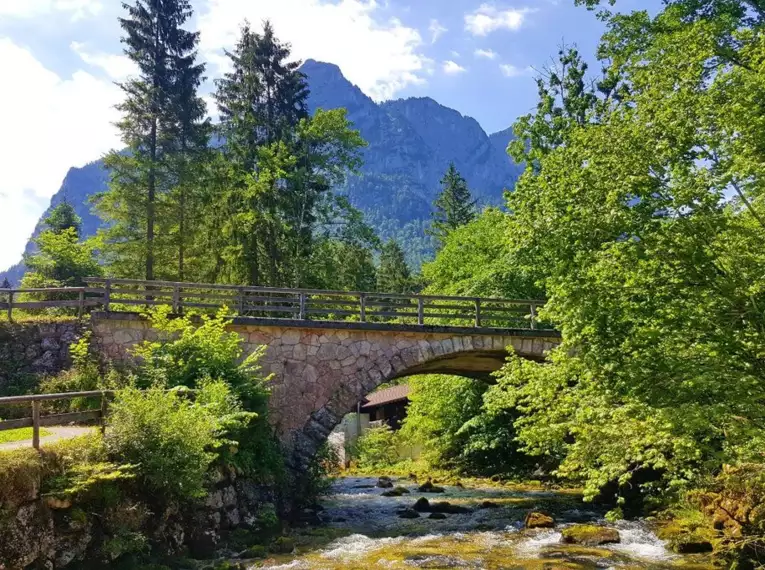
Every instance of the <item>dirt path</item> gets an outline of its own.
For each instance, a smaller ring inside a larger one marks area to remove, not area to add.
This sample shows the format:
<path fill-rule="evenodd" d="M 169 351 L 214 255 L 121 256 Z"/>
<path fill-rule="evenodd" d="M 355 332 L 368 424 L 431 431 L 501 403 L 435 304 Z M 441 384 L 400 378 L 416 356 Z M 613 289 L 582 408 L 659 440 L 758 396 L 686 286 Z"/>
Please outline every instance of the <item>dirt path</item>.
<path fill-rule="evenodd" d="M 99 428 L 96 427 L 70 426 L 46 426 L 45 429 L 51 432 L 51 435 L 41 437 L 40 442 L 42 446 L 64 439 L 68 439 L 80 436 L 85 435 Z M 30 439 L 0 444 L 0 452 L 13 450 L 28 447 L 32 447 L 32 439 Z"/>

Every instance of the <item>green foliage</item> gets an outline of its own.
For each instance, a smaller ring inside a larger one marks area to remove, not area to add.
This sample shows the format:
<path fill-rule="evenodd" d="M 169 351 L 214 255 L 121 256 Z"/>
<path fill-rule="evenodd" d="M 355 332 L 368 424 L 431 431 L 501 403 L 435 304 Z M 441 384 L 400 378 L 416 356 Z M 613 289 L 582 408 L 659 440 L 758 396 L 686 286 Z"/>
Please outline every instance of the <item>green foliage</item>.
<path fill-rule="evenodd" d="M 270 482 L 283 477 L 282 455 L 267 420 L 268 392 L 266 386 L 267 379 L 261 376 L 258 361 L 265 349 L 256 350 L 243 359 L 242 339 L 237 333 L 225 330 L 229 320 L 223 317 L 227 312 L 223 308 L 217 316 L 186 315 L 180 318 L 170 318 L 168 307 L 160 307 L 149 314 L 152 326 L 159 334 L 160 340 L 153 342 L 147 341 L 135 348 L 135 352 L 143 364 L 135 373 L 138 386 L 183 387 L 202 390 L 197 399 L 197 405 L 206 407 L 216 419 L 220 460 L 236 465 L 252 476 Z"/>
<path fill-rule="evenodd" d="M 218 443 L 217 436 L 221 429 L 219 418 L 206 405 L 190 402 L 176 391 L 165 391 L 157 387 L 142 392 L 134 388 L 125 388 L 117 393 L 111 406 L 105 442 L 109 455 L 121 463 L 135 465 L 137 475 L 147 492 L 158 499 L 186 501 L 206 495 L 205 483 L 208 469 L 216 457 L 214 449 Z"/>
<path fill-rule="evenodd" d="M 3 452 L 0 464 L 0 518 L 7 514 L 16 514 L 13 508 L 30 499 L 37 489 L 43 469 L 43 465 L 40 455 L 36 450 L 28 448 L 11 451 Z"/>
<path fill-rule="evenodd" d="M 411 293 L 415 287 L 415 283 L 408 266 L 402 249 L 396 241 L 390 240 L 383 245 L 381 250 L 379 267 L 377 277 L 377 291 L 383 292 L 400 293 Z"/>
<path fill-rule="evenodd" d="M 196 61 L 199 32 L 186 31 L 182 26 L 193 16 L 189 0 L 154 2 L 136 0 L 124 4 L 127 14 L 119 20 L 124 33 L 125 55 L 138 67 L 138 73 L 119 85 L 125 94 L 125 100 L 116 107 L 123 113 L 118 125 L 127 151 L 112 151 L 104 160 L 110 174 L 109 191 L 95 198 L 98 213 L 108 224 L 99 233 L 99 245 L 109 266 L 120 276 L 155 278 L 155 265 L 163 278 L 183 276 L 189 238 L 197 238 L 196 224 L 191 223 L 191 216 L 200 211 L 197 193 L 191 187 L 203 166 L 210 130 L 204 103 L 197 93 L 206 66 Z"/>
<path fill-rule="evenodd" d="M 457 170 L 454 163 L 450 163 L 449 167 L 441 181 L 442 191 L 434 203 L 435 210 L 429 232 L 441 245 L 450 232 L 468 223 L 474 219 L 476 214 L 476 201 L 472 197 L 466 181 Z"/>
<path fill-rule="evenodd" d="M 506 236 L 512 219 L 509 215 L 496 208 L 487 208 L 474 220 L 450 232 L 446 237 L 434 260 L 423 265 L 423 277 L 428 284 L 425 292 L 431 294 L 515 298 L 544 298 L 541 289 L 535 284 L 536 274 L 533 268 L 520 267 Z"/>
<path fill-rule="evenodd" d="M 67 287 L 84 286 L 83 278 L 101 275 L 102 271 L 95 257 L 93 246 L 87 242 L 79 242 L 79 227 L 80 221 L 69 203 L 62 203 L 54 209 L 44 221 L 46 227 L 35 240 L 38 251 L 33 254 L 25 254 L 24 260 L 27 270 L 21 282 L 21 288 Z M 42 298 L 29 293 L 19 299 L 22 300 L 49 300 L 49 297 Z M 76 296 L 68 298 L 76 300 Z"/>
<path fill-rule="evenodd" d="M 638 489 L 648 508 L 702 482 L 724 464 L 762 460 L 765 390 L 762 357 L 765 352 L 762 276 L 765 272 L 765 220 L 762 159 L 757 152 L 764 107 L 754 103 L 762 89 L 761 62 L 765 60 L 760 15 L 736 2 L 673 0 L 655 18 L 642 11 L 624 15 L 602 14 L 608 26 L 598 52 L 607 70 L 597 88 L 586 87 L 584 66 L 576 52 L 561 50 L 561 71 L 541 80 L 538 114 L 517 122 L 514 155 L 528 166 L 508 200 L 510 215 L 505 238 L 518 269 L 536 277 L 550 298 L 543 313 L 563 334 L 563 345 L 543 364 L 513 358 L 484 397 L 486 410 L 493 413 L 517 410 L 517 436 L 525 451 L 560 462 L 557 474 L 584 483 L 588 499 L 608 490 L 616 495 L 618 506 L 628 513 L 631 493 Z"/>
<path fill-rule="evenodd" d="M 378 470 L 393 466 L 399 459 L 397 448 L 399 443 L 398 435 L 387 425 L 383 424 L 382 426 L 370 428 L 359 437 L 352 452 L 354 458 L 359 469 Z"/>

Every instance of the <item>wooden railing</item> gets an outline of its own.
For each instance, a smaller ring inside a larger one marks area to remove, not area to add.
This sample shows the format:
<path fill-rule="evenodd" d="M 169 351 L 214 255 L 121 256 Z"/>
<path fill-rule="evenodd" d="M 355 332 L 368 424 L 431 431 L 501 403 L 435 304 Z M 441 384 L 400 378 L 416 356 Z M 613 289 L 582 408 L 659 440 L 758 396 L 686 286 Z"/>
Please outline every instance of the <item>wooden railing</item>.
<path fill-rule="evenodd" d="M 377 322 L 391 322 L 422 325 L 447 325 L 483 328 L 522 329 L 544 328 L 537 320 L 537 310 L 545 301 L 492 298 L 282 288 L 117 279 L 87 278 L 87 287 L 77 288 L 10 290 L 0 288 L 0 310 L 6 309 L 10 320 L 13 309 L 39 309 L 49 307 L 75 307 L 80 317 L 87 308 L 100 306 L 106 311 L 130 311 L 136 308 L 163 305 L 172 307 L 173 313 L 181 314 L 186 311 L 213 312 L 226 305 L 232 315 L 277 319 Z M 64 299 L 36 300 L 47 294 L 68 297 Z M 35 295 L 35 300 L 18 300 L 24 293 Z"/>
<path fill-rule="evenodd" d="M 0 406 L 19 404 L 31 404 L 31 417 L 0 421 L 0 431 L 29 427 L 33 427 L 32 440 L 32 446 L 38 450 L 40 446 L 40 428 L 44 426 L 64 425 L 71 423 L 80 423 L 88 421 L 95 421 L 102 426 L 105 415 L 109 397 L 114 393 L 108 390 L 102 391 L 92 391 L 46 394 L 16 396 L 10 397 L 0 397 Z M 96 409 L 47 415 L 41 415 L 41 403 L 45 401 L 56 401 L 77 399 L 79 398 L 100 398 L 100 408 Z"/>

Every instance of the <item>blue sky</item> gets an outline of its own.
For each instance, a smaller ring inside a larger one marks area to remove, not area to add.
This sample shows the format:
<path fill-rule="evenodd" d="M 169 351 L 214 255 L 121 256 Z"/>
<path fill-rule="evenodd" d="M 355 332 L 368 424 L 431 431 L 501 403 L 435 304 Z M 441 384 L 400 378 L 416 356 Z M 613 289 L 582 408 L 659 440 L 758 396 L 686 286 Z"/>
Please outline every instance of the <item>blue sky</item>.
<path fill-rule="evenodd" d="M 192 0 L 196 13 L 191 25 L 202 32 L 200 54 L 208 63 L 208 76 L 213 79 L 226 69 L 222 49 L 232 46 L 245 17 L 254 23 L 271 18 L 279 37 L 292 43 L 295 56 L 337 63 L 350 80 L 376 100 L 413 96 L 428 96 L 477 119 L 488 133 L 506 128 L 519 116 L 532 110 L 536 101 L 535 71 L 545 66 L 561 42 L 575 43 L 590 60 L 603 27 L 592 12 L 573 6 L 573 0 L 509 0 L 490 2 L 475 0 Z M 0 0 L 0 110 L 4 135 L 0 141 L 0 239 L 0 270 L 17 261 L 36 221 L 71 166 L 82 166 L 121 144 L 112 123 L 119 118 L 113 107 L 122 97 L 115 83 L 134 71 L 120 50 L 118 17 L 122 12 L 120 0 Z M 658 8 L 661 0 L 618 0 L 619 9 Z"/>

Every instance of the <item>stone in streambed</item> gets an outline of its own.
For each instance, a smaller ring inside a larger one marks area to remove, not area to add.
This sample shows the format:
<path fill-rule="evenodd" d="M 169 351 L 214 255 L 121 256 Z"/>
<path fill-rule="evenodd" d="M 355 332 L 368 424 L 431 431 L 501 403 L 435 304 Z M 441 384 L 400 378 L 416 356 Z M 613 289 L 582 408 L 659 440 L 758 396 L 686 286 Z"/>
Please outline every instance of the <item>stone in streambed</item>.
<path fill-rule="evenodd" d="M 398 511 L 398 514 L 399 518 L 408 519 L 412 519 L 421 517 L 420 516 L 420 514 L 416 511 L 412 509 L 404 509 L 400 511 Z"/>
<path fill-rule="evenodd" d="M 550 528 L 554 527 L 555 522 L 552 517 L 544 513 L 531 511 L 527 514 L 524 521 L 525 527 L 530 529 L 535 528 Z"/>
<path fill-rule="evenodd" d="M 418 491 L 428 493 L 444 493 L 445 489 L 442 487 L 436 486 L 429 480 L 423 484 L 418 487 Z"/>
<path fill-rule="evenodd" d="M 598 546 L 606 544 L 620 543 L 620 536 L 618 531 L 614 529 L 593 525 L 583 525 L 576 525 L 563 529 L 562 534 L 562 542 L 569 544 L 577 544 L 585 546 Z"/>
<path fill-rule="evenodd" d="M 500 508 L 500 505 L 491 501 L 483 501 L 479 506 L 480 509 L 495 509 Z"/>
<path fill-rule="evenodd" d="M 393 488 L 393 483 L 391 479 L 389 477 L 383 476 L 378 479 L 376 486 L 379 488 Z"/>
<path fill-rule="evenodd" d="M 430 519 L 437 520 L 443 520 L 447 518 L 447 516 L 443 513 L 438 512 L 434 512 L 430 514 L 428 518 Z"/>
<path fill-rule="evenodd" d="M 399 486 L 382 493 L 382 496 L 389 497 L 399 497 L 405 494 L 411 493 L 410 491 L 404 487 Z"/>

